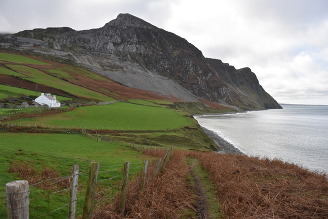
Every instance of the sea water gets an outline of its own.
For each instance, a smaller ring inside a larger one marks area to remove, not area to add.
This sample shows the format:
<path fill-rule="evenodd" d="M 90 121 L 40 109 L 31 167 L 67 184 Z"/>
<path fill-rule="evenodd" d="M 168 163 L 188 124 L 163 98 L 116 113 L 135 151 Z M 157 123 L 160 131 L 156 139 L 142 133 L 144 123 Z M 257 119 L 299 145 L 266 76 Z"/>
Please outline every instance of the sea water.
<path fill-rule="evenodd" d="M 282 105 L 283 109 L 279 109 L 259 111 L 255 111 L 233 114 L 209 115 L 195 116 L 200 125 L 214 132 L 238 148 L 244 153 L 251 156 L 264 157 L 275 159 L 275 158 L 299 165 L 305 168 L 316 171 L 328 173 L 328 106 L 292 105 Z"/>

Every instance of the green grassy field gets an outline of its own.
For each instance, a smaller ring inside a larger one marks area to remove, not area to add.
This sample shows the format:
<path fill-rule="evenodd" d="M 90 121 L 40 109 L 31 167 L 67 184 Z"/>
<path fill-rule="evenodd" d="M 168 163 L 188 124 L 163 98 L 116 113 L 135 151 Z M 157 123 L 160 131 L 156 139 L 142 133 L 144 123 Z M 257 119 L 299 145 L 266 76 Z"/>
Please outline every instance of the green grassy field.
<path fill-rule="evenodd" d="M 34 91 L 14 87 L 3 85 L 0 84 L 0 100 L 9 97 L 17 97 L 22 95 L 26 95 L 29 96 L 29 95 L 33 96 L 37 96 L 36 92 Z"/>
<path fill-rule="evenodd" d="M 102 94 L 73 84 L 47 74 L 37 69 L 26 66 L 16 65 L 8 65 L 11 69 L 24 75 L 28 77 L 24 79 L 34 82 L 42 84 L 59 89 L 74 95 L 86 98 L 90 98 L 99 100 L 104 101 L 109 101 L 114 99 Z"/>
<path fill-rule="evenodd" d="M 127 101 L 131 103 L 135 103 L 137 104 L 150 106 L 161 107 L 166 106 L 172 104 L 172 102 L 163 100 L 148 100 L 134 99 L 130 99 Z"/>
<path fill-rule="evenodd" d="M 11 62 L 25 64 L 30 64 L 45 65 L 49 65 L 49 63 L 43 62 L 35 59 L 20 55 L 13 54 L 7 53 L 0 53 L 0 62 L 4 63 L 7 62 Z"/>
<path fill-rule="evenodd" d="M 185 149 L 208 150 L 217 150 L 216 145 L 213 141 L 206 136 L 200 129 L 196 128 L 190 129 L 185 128 L 179 129 L 166 131 L 148 132 L 147 131 L 143 132 L 131 132 L 123 134 L 114 134 L 116 133 L 108 134 L 104 135 L 110 139 L 111 139 L 128 143 L 136 146 L 145 147 L 143 146 L 150 147 L 173 147 L 177 149 Z"/>
<path fill-rule="evenodd" d="M 94 138 L 85 135 L 71 134 L 37 134 L 15 133 L 0 133 L 0 151 L 1 155 L 0 160 L 0 186 L 0 218 L 6 218 L 5 199 L 5 184 L 10 181 L 20 179 L 19 175 L 7 172 L 10 168 L 10 163 L 20 164 L 24 164 L 24 169 L 34 169 L 31 173 L 37 177 L 39 172 L 45 169 L 57 171 L 63 176 L 69 175 L 71 171 L 71 166 L 75 163 L 79 164 L 81 173 L 80 180 L 80 187 L 78 197 L 83 197 L 84 195 L 89 163 L 91 161 L 99 162 L 101 171 L 105 170 L 105 166 L 110 166 L 111 174 L 120 176 L 123 165 L 125 161 L 130 161 L 134 167 L 133 171 L 137 171 L 141 170 L 141 162 L 146 158 L 131 148 L 114 143 L 106 142 L 99 142 Z M 67 202 L 69 194 L 54 194 L 53 190 L 37 188 L 32 186 L 31 191 L 30 218 L 36 218 L 61 206 Z M 62 218 L 67 216 L 67 207 L 57 212 L 53 213 L 47 217 L 41 218 Z M 99 175 L 99 180 L 108 177 L 107 173 L 100 172 Z M 79 210 L 82 211 L 83 202 L 83 198 L 78 202 Z"/>
<path fill-rule="evenodd" d="M 75 110 L 45 117 L 40 117 L 16 120 L 9 123 L 26 125 L 31 124 L 53 127 L 60 127 L 64 128 L 68 127 L 73 128 L 99 129 L 120 130 L 163 130 L 180 128 L 193 124 L 191 119 L 183 116 L 179 112 L 166 108 L 150 107 L 120 102 L 112 104 L 99 106 L 89 106 L 76 108 Z"/>
<path fill-rule="evenodd" d="M 3 67 L 0 66 L 0 74 L 7 75 L 9 75 L 21 77 L 23 76 L 22 74 L 18 73 L 7 68 Z"/>
<path fill-rule="evenodd" d="M 85 135 L 73 134 L 38 134 L 16 133 L 0 133 L 1 140 L 0 145 L 0 149 L 16 150 L 21 149 L 25 151 L 34 152 L 51 155 L 55 157 L 60 157 L 72 159 L 72 161 L 80 160 L 88 162 L 91 161 L 96 161 L 104 163 L 122 163 L 129 160 L 136 161 L 138 154 L 137 152 L 129 148 L 122 146 L 117 143 L 99 142 L 94 138 Z"/>
<path fill-rule="evenodd" d="M 36 113 L 41 112 L 45 110 L 44 108 L 14 108 L 16 109 L 10 108 L 0 108 L 0 116 L 3 115 L 22 114 L 20 113 Z"/>
<path fill-rule="evenodd" d="M 70 82 L 75 80 L 75 76 L 80 75 L 88 78 L 100 80 L 108 80 L 103 77 L 85 69 L 73 66 L 59 64 L 59 63 L 52 64 L 44 62 L 25 56 L 6 53 L 0 53 L 0 63 L 4 64 L 0 68 L 0 74 L 16 76 L 22 79 L 45 85 L 62 90 L 75 96 L 85 98 L 97 100 L 102 101 L 109 101 L 114 99 L 101 93 L 100 93 L 81 86 L 76 85 Z M 29 66 L 34 63 L 37 66 Z"/>
<path fill-rule="evenodd" d="M 24 95 L 29 96 L 35 96 L 35 98 L 41 95 L 41 93 L 30 90 L 15 87 L 3 85 L 0 84 L 0 100 L 9 97 L 16 97 Z M 64 97 L 56 95 L 57 100 L 62 101 L 71 100 L 71 98 Z"/>

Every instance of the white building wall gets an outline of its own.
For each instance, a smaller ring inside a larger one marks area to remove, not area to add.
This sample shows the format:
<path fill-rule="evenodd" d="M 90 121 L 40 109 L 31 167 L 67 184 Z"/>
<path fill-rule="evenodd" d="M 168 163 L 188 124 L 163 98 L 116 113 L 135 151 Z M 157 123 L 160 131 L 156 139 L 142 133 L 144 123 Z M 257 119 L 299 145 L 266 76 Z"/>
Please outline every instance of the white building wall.
<path fill-rule="evenodd" d="M 60 102 L 55 99 L 56 100 L 51 100 L 43 93 L 41 93 L 41 96 L 37 97 L 35 100 L 35 102 L 41 105 L 47 105 L 49 107 L 59 107 L 61 106 Z M 55 95 L 54 98 L 56 98 Z"/>

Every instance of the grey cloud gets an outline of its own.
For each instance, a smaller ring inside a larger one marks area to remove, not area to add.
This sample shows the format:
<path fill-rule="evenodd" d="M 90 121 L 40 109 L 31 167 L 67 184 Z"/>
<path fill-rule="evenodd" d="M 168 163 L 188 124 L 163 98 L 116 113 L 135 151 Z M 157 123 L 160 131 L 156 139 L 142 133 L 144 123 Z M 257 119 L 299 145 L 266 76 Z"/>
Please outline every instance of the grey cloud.
<path fill-rule="evenodd" d="M 32 0 L 34 1 L 15 0 L 13 1 L 1 1 L 0 6 L 1 13 L 8 24 L 10 24 L 10 31 L 14 31 L 23 30 L 21 28 L 34 28 L 39 26 L 37 25 L 42 25 L 46 23 L 49 25 L 54 24 L 56 19 L 61 20 L 66 17 L 63 13 L 65 10 L 65 0 L 54 1 Z"/>
<path fill-rule="evenodd" d="M 13 32 L 40 27 L 44 28 L 51 26 L 68 26 L 79 30 L 99 27 L 113 19 L 120 13 L 131 13 L 142 18 L 155 21 L 157 24 L 161 24 L 163 21 L 169 14 L 170 6 L 169 8 L 170 1 L 155 0 L 128 0 L 124 1 L 110 0 L 85 1 L 73 0 L 58 0 L 54 1 L 38 0 L 1 0 L 0 3 L 0 25 L 4 23 L 7 29 L 3 30 L 0 29 L 0 32 Z"/>
<path fill-rule="evenodd" d="M 309 25 L 317 22 L 323 19 L 328 17 L 328 1 L 324 0 L 276 0 L 272 1 L 256 0 L 252 0 L 248 1 L 243 1 L 244 8 L 249 10 L 250 14 L 256 15 L 254 17 L 271 20 L 277 19 L 286 24 L 295 25 Z"/>

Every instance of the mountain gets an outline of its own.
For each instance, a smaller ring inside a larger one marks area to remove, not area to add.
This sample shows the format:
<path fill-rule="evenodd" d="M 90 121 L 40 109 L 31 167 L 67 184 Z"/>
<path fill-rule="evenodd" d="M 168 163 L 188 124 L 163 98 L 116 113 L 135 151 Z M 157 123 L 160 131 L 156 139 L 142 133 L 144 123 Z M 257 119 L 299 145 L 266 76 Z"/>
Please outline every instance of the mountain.
<path fill-rule="evenodd" d="M 176 97 L 183 101 L 191 102 L 196 101 L 209 101 L 224 105 L 233 106 L 242 109 L 259 109 L 282 108 L 279 104 L 263 89 L 254 73 L 248 68 L 237 69 L 230 65 L 219 60 L 204 57 L 201 51 L 185 39 L 157 27 L 141 19 L 129 14 L 120 14 L 117 18 L 109 22 L 100 28 L 96 29 L 77 31 L 67 27 L 26 30 L 15 34 L 1 37 L 1 46 L 51 55 L 71 60 L 111 79 L 130 87 L 152 91 L 163 95 Z"/>

